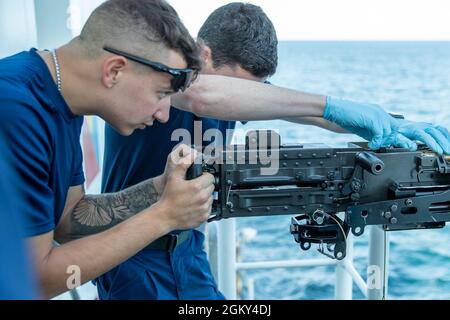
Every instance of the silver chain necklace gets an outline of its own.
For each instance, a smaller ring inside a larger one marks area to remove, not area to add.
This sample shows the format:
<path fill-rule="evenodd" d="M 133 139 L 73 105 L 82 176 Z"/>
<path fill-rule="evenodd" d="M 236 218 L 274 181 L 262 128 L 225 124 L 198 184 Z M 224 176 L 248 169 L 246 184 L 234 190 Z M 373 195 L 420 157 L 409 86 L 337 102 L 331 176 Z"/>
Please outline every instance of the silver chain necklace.
<path fill-rule="evenodd" d="M 62 85 L 61 76 L 61 71 L 59 63 L 56 52 L 56 49 L 52 49 L 54 50 L 51 50 L 51 53 L 55 67 L 56 76 L 57 84 L 58 91 L 61 92 Z"/>

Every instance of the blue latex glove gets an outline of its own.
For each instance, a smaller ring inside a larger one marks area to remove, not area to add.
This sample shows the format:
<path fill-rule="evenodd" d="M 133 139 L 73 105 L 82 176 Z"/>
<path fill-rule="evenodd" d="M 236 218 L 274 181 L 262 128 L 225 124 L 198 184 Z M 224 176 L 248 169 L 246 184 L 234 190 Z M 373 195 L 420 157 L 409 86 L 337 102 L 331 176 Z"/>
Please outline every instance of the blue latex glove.
<path fill-rule="evenodd" d="M 446 153 L 450 155 L 450 133 L 446 128 L 428 123 L 420 122 L 413 122 L 394 118 L 377 105 L 355 103 L 355 102 L 327 97 L 327 102 L 324 114 L 324 118 L 337 124 L 348 131 L 353 133 L 367 140 L 371 149 L 377 150 L 383 147 L 389 147 L 391 146 L 405 148 L 413 151 L 417 150 L 417 145 L 414 140 L 421 141 L 434 151 L 440 154 Z"/>
<path fill-rule="evenodd" d="M 372 104 L 363 104 L 345 100 L 328 97 L 323 118 L 334 123 L 335 123 L 346 130 L 367 140 L 371 149 L 377 150 L 384 146 L 390 137 L 392 141 L 398 138 L 393 135 L 393 130 L 397 124 L 396 120 L 379 106 Z"/>
<path fill-rule="evenodd" d="M 417 143 L 405 137 L 404 135 L 397 132 L 393 132 L 390 136 L 385 139 L 382 145 L 382 147 L 388 147 L 395 146 L 395 147 L 407 149 L 411 151 L 417 151 L 418 147 Z"/>
<path fill-rule="evenodd" d="M 413 122 L 405 120 L 397 120 L 397 124 L 394 130 L 397 134 L 396 135 L 403 137 L 410 141 L 415 140 L 420 141 L 424 143 L 431 149 L 439 154 L 444 154 L 442 153 L 450 154 L 450 132 L 445 128 L 441 126 L 423 122 Z"/>

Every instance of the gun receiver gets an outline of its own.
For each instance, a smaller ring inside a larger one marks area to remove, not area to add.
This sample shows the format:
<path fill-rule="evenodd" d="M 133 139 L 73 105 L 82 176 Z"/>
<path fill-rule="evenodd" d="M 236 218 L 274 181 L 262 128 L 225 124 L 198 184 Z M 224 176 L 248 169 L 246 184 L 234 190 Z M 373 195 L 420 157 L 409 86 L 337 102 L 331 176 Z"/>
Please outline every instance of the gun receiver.
<path fill-rule="evenodd" d="M 223 150 L 215 160 L 195 165 L 189 170 L 192 178 L 206 171 L 216 176 L 216 194 L 211 221 L 230 218 L 283 215 L 293 215 L 290 232 L 303 250 L 309 250 L 312 244 L 319 244 L 319 251 L 328 256 L 340 260 L 346 256 L 346 239 L 350 231 L 356 236 L 361 236 L 369 225 L 380 225 L 387 231 L 398 230 L 441 228 L 450 220 L 450 162 L 448 158 L 434 153 L 422 146 L 415 153 L 404 149 L 383 149 L 376 152 L 370 151 L 365 144 L 349 144 L 348 148 L 331 148 L 324 145 L 301 145 L 263 146 L 257 138 L 263 133 L 256 131 L 249 134 L 246 146 L 231 146 L 228 150 Z M 261 155 L 269 154 L 272 161 L 279 163 L 279 168 L 274 175 L 263 174 L 261 170 L 269 167 Z M 192 176 L 192 169 L 197 172 Z"/>

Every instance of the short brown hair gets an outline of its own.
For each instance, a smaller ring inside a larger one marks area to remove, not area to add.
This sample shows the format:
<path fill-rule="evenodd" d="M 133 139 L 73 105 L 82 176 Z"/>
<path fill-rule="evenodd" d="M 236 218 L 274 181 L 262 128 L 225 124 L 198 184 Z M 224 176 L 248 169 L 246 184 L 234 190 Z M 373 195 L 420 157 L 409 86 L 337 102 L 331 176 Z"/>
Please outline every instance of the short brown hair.
<path fill-rule="evenodd" d="M 128 51 L 133 54 L 148 56 L 160 52 L 162 44 L 169 49 L 175 50 L 183 56 L 189 68 L 200 70 L 201 64 L 199 47 L 182 22 L 173 7 L 163 0 L 108 0 L 94 10 L 82 30 L 79 38 L 88 46 L 91 53 L 100 51 L 105 45 Z"/>
<path fill-rule="evenodd" d="M 198 38 L 202 40 L 211 50 L 212 54 L 213 66 L 217 68 L 224 66 L 239 66 L 246 70 L 256 77 L 265 77 L 272 76 L 276 71 L 278 64 L 278 41 L 275 29 L 271 21 L 261 8 L 250 3 L 234 2 L 221 7 L 215 10 L 207 19 L 199 31 Z"/>

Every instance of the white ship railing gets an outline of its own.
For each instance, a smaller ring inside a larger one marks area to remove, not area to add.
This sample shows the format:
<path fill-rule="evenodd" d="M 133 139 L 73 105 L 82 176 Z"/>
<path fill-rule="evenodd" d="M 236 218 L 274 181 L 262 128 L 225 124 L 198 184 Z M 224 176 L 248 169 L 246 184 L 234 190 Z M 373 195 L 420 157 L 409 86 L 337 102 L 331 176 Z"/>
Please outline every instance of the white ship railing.
<path fill-rule="evenodd" d="M 217 280 L 219 288 L 227 299 L 234 300 L 238 299 L 237 284 L 238 271 L 249 270 L 284 268 L 306 268 L 335 265 L 335 300 L 351 300 L 353 296 L 353 284 L 355 284 L 365 297 L 372 300 L 380 300 L 387 298 L 389 242 L 387 233 L 378 227 L 371 227 L 370 232 L 368 262 L 368 271 L 371 272 L 365 281 L 353 265 L 353 236 L 349 236 L 347 240 L 347 257 L 341 261 L 334 260 L 327 258 L 296 260 L 265 261 L 253 262 L 238 262 L 236 251 L 237 240 L 236 223 L 233 218 L 209 225 L 208 232 L 207 250 L 209 255 L 212 268 Z M 247 293 L 246 299 L 251 300 L 255 299 L 254 279 L 250 277 L 244 283 Z M 322 298 L 318 296 L 312 298 Z"/>

